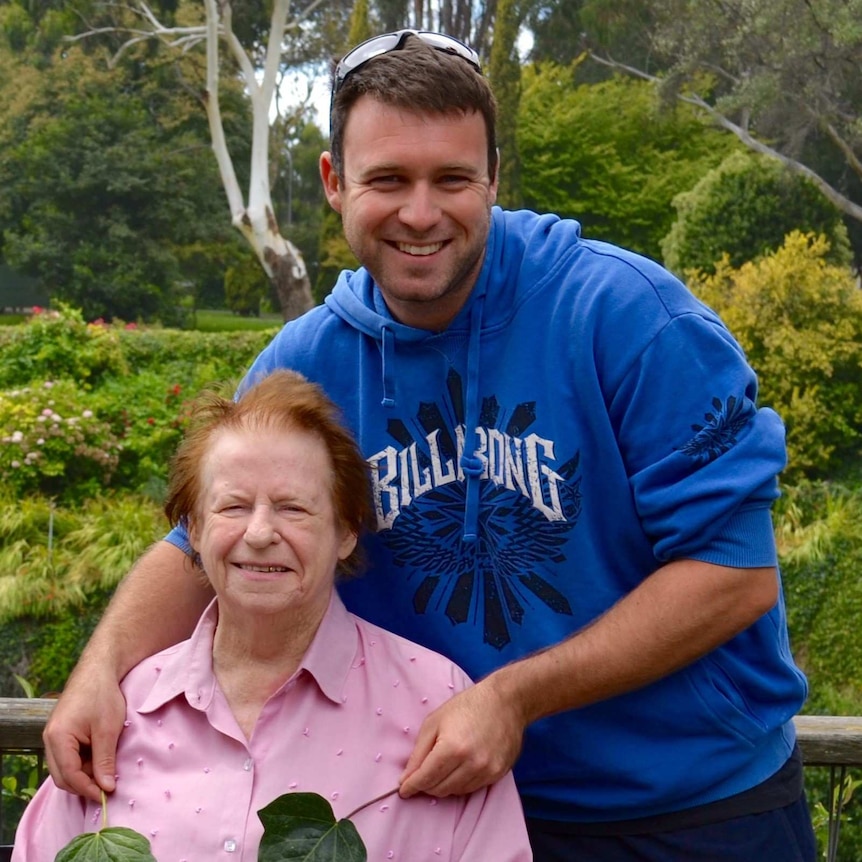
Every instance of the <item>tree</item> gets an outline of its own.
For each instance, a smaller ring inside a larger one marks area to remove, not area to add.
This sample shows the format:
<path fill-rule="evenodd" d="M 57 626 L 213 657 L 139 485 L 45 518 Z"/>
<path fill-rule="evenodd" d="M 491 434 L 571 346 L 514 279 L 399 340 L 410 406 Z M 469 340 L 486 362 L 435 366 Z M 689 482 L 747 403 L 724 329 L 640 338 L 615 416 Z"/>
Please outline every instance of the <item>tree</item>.
<path fill-rule="evenodd" d="M 294 120 L 284 136 L 284 147 L 288 158 L 282 160 L 282 170 L 277 174 L 273 187 L 273 199 L 279 224 L 283 224 L 308 266 L 309 278 L 313 287 L 317 282 L 319 267 L 319 247 L 322 222 L 329 207 L 324 194 L 318 167 L 320 154 L 326 147 L 326 139 L 320 129 L 314 124 L 300 118 Z"/>
<path fill-rule="evenodd" d="M 230 210 L 232 223 L 252 248 L 270 280 L 278 297 L 284 320 L 296 318 L 313 304 L 307 270 L 298 248 L 281 234 L 272 201 L 270 171 L 270 116 L 282 70 L 282 54 L 287 33 L 299 23 L 288 20 L 290 0 L 273 0 L 265 45 L 258 41 L 263 36 L 257 32 L 248 51 L 242 44 L 234 27 L 234 10 L 229 0 L 203 0 L 202 19 L 198 8 L 190 4 L 180 9 L 183 14 L 177 23 L 163 23 L 143 0 L 133 0 L 129 8 L 135 23 L 114 24 L 85 32 L 78 38 L 126 33 L 128 37 L 113 57 L 113 65 L 126 53 L 147 40 L 156 39 L 164 46 L 183 52 L 203 44 L 206 54 L 206 74 L 201 96 L 208 120 L 213 149 Z M 221 94 L 222 76 L 240 77 L 247 93 L 251 116 L 251 157 L 247 199 L 243 195 L 225 129 Z"/>
<path fill-rule="evenodd" d="M 672 199 L 689 188 L 706 172 L 717 165 L 737 143 L 703 123 L 689 107 L 680 105 L 678 111 L 662 111 L 650 85 L 623 77 L 587 86 L 576 83 L 581 67 L 578 63 L 569 68 L 548 64 L 525 69 L 517 138 L 522 162 L 522 191 L 527 206 L 580 220 L 587 235 L 616 242 L 652 257 L 660 257 L 660 242 L 673 222 Z"/>
<path fill-rule="evenodd" d="M 5 119 L 0 132 L 0 225 L 3 257 L 21 271 L 37 277 L 53 297 L 80 307 L 88 318 L 159 319 L 166 323 L 177 323 L 182 298 L 198 276 L 186 266 L 191 248 L 207 241 L 220 247 L 228 241 L 215 168 L 207 158 L 207 133 L 199 112 L 185 90 L 160 87 L 159 76 L 166 70 L 153 61 L 150 76 L 142 77 L 133 65 L 125 65 L 109 75 L 101 57 L 73 47 L 56 56 L 26 49 L 22 52 L 0 51 L 0 108 Z M 23 42 L 39 42 L 35 35 Z"/>
<path fill-rule="evenodd" d="M 517 10 L 517 0 L 499 0 L 494 29 L 494 40 L 491 50 L 488 74 L 498 103 L 497 141 L 501 156 L 498 168 L 500 180 L 498 198 L 501 205 L 510 208 L 521 207 L 520 164 L 517 143 L 517 121 L 521 91 L 520 63 L 517 51 L 517 41 L 520 23 Z"/>
<path fill-rule="evenodd" d="M 651 16 L 649 5 L 641 0 L 537 0 L 530 8 L 526 23 L 534 38 L 529 58 L 535 62 L 549 61 L 565 66 L 575 60 L 589 48 L 598 49 L 610 56 L 623 59 L 641 68 L 654 71 L 655 56 L 649 43 Z M 595 69 L 583 68 L 583 82 L 592 82 L 608 78 L 608 71 L 598 65 Z"/>
<path fill-rule="evenodd" d="M 826 239 L 793 231 L 779 250 L 734 269 L 726 258 L 717 264 L 715 275 L 693 274 L 688 283 L 693 291 L 720 314 L 744 350 L 760 381 L 759 403 L 775 408 L 786 423 L 789 463 L 786 479 L 835 477 L 843 471 L 858 471 L 862 445 L 862 296 L 848 267 L 827 263 L 829 248 Z"/>
<path fill-rule="evenodd" d="M 597 50 L 592 53 L 595 59 L 659 84 L 665 97 L 695 105 L 723 129 L 731 132 L 749 149 L 775 157 L 792 170 L 810 179 L 845 216 L 862 223 L 862 75 L 862 0 L 773 0 L 769 3 L 746 0 L 651 0 L 648 4 L 652 17 L 651 45 L 668 70 L 660 76 Z"/>

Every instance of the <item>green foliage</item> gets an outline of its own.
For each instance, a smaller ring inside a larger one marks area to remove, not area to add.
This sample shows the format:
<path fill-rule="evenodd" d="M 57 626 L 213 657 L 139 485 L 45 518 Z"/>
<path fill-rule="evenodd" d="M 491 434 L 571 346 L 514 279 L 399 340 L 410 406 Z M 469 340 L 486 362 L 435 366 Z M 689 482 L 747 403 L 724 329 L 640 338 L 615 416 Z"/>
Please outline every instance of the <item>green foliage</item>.
<path fill-rule="evenodd" d="M 805 482 L 785 488 L 775 512 L 776 532 L 787 604 L 789 626 L 797 657 L 809 676 L 812 691 L 805 712 L 819 714 L 858 714 L 862 706 L 862 645 L 854 635 L 862 609 L 862 580 L 858 577 L 862 566 L 862 495 L 859 488 L 823 482 Z"/>
<path fill-rule="evenodd" d="M 847 231 L 839 212 L 810 180 L 783 167 L 778 160 L 736 151 L 719 166 L 705 175 L 691 190 L 681 193 L 672 201 L 679 215 L 661 245 L 666 265 L 679 274 L 694 268 L 711 274 L 724 254 L 735 268 L 779 248 L 787 234 L 794 230 L 825 235 L 830 242 L 829 261 L 839 265 L 849 265 L 851 253 Z"/>
<path fill-rule="evenodd" d="M 157 504 L 148 498 L 136 495 L 105 495 L 71 508 L 55 506 L 44 498 L 35 496 L 20 498 L 8 497 L 0 502 L 0 622 L 24 616 L 44 617 L 64 608 L 83 606 L 88 595 L 113 588 L 146 548 L 166 533 L 167 523 Z"/>
<path fill-rule="evenodd" d="M 826 805 L 819 798 L 812 806 L 812 822 L 820 847 L 826 847 L 828 843 L 828 836 L 830 820 L 841 821 L 845 839 L 841 842 L 845 858 L 849 859 L 848 848 L 849 844 L 846 827 L 851 821 L 852 816 L 847 813 L 854 799 L 854 795 L 862 784 L 862 779 L 855 778 L 851 773 L 844 775 L 843 781 L 832 788 L 831 799 L 827 799 Z M 821 784 L 817 776 L 814 783 Z M 829 796 L 828 792 L 824 795 Z"/>
<path fill-rule="evenodd" d="M 107 827 L 95 832 L 79 835 L 66 845 L 56 856 L 54 862 L 158 862 L 152 854 L 149 839 L 134 830 L 124 827 Z"/>
<path fill-rule="evenodd" d="M 0 797 L 4 816 L 0 833 L 0 844 L 11 845 L 14 841 L 15 827 L 25 808 L 37 790 L 42 778 L 40 773 L 38 757 L 34 754 L 5 754 L 2 759 L 2 778 L 0 778 Z"/>
<path fill-rule="evenodd" d="M 247 259 L 233 264 L 226 270 L 224 280 L 224 290 L 227 307 L 236 313 L 245 316 L 252 315 L 257 316 L 260 311 L 262 301 L 269 291 L 269 284 L 264 272 L 256 261 Z"/>
<path fill-rule="evenodd" d="M 775 509 L 775 524 L 793 654 L 809 678 L 810 693 L 803 711 L 808 714 L 862 715 L 862 650 L 855 635 L 862 605 L 862 500 L 861 487 L 827 482 L 804 482 L 785 487 Z M 854 776 L 847 776 L 851 785 L 845 789 L 840 842 L 842 859 L 862 859 L 862 826 L 859 796 L 853 794 Z M 834 806 L 836 799 L 829 797 L 830 770 L 826 768 L 805 768 L 807 794 L 821 847 L 825 846 L 825 823 L 830 803 Z"/>
<path fill-rule="evenodd" d="M 331 805 L 316 793 L 290 793 L 282 795 L 259 811 L 258 815 L 265 828 L 258 855 L 259 862 L 364 862 L 367 858 L 366 848 L 353 823 L 346 818 L 336 822 Z"/>
<path fill-rule="evenodd" d="M 331 209 L 323 219 L 320 238 L 319 271 L 317 281 L 314 285 L 313 293 L 315 301 L 321 303 L 333 288 L 341 271 L 345 269 L 354 269 L 359 265 L 349 246 L 343 232 L 340 216 Z"/>
<path fill-rule="evenodd" d="M 53 311 L 39 310 L 23 325 L 0 329 L 0 388 L 22 385 L 33 381 L 67 379 L 76 381 L 79 386 L 89 388 L 99 383 L 104 376 L 125 373 L 126 367 L 117 332 L 104 326 L 85 323 L 80 311 L 59 303 Z"/>
<path fill-rule="evenodd" d="M 641 5 L 649 10 L 648 38 L 653 50 L 643 63 L 616 52 L 615 58 L 648 71 L 666 69 L 661 81 L 667 97 L 694 97 L 736 126 L 737 133 L 755 147 L 765 145 L 807 167 L 830 185 L 846 214 L 858 222 L 862 187 L 859 182 L 860 142 L 859 127 L 862 99 L 858 70 L 862 39 L 862 0 L 771 0 L 767 3 L 742 0 L 717 4 L 672 0 L 649 0 Z M 621 0 L 603 0 L 616 7 Z"/>
<path fill-rule="evenodd" d="M 568 68 L 550 65 L 524 70 L 518 133 L 523 197 L 527 207 L 579 219 L 587 236 L 608 240 L 655 258 L 660 256 L 660 240 L 670 229 L 673 219 L 671 201 L 681 192 L 691 188 L 702 175 L 718 164 L 736 145 L 733 139 L 708 127 L 683 105 L 673 112 L 662 111 L 652 86 L 628 79 L 616 79 L 591 86 L 575 85 L 575 75 L 581 72 L 577 63 Z"/>
<path fill-rule="evenodd" d="M 22 56 L 5 61 L 7 75 L 0 79 L 0 111 L 5 115 L 0 134 L 0 224 L 3 257 L 19 271 L 38 278 L 52 296 L 82 307 L 87 318 L 182 321 L 182 298 L 190 291 L 185 249 L 205 241 L 215 242 L 232 234 L 215 161 L 210 155 L 209 136 L 204 114 L 192 92 L 197 75 L 191 60 L 181 70 L 189 86 L 176 85 L 177 69 L 158 52 L 139 49 L 110 70 L 101 51 L 90 43 L 66 48 L 56 55 Z M 230 140 L 242 154 L 242 135 L 234 135 L 227 106 Z M 22 95 L 7 91 L 11 88 L 23 89 Z"/>
<path fill-rule="evenodd" d="M 328 148 L 328 142 L 321 131 L 315 124 L 292 119 L 285 143 L 289 157 L 283 160 L 282 168 L 274 184 L 272 193 L 278 221 L 282 226 L 284 235 L 300 250 L 308 271 L 310 282 L 313 286 L 318 279 L 320 235 L 324 218 L 331 211 L 324 194 L 319 172 L 319 157 L 321 152 Z"/>
<path fill-rule="evenodd" d="M 0 482 L 18 496 L 41 493 L 66 503 L 97 495 L 110 484 L 118 465 L 122 444 L 107 422 L 94 411 L 93 397 L 68 380 L 49 381 L 0 394 Z"/>
<path fill-rule="evenodd" d="M 715 275 L 693 274 L 688 286 L 721 316 L 742 346 L 760 379 L 760 402 L 777 410 L 786 423 L 789 460 L 787 476 L 790 482 L 802 475 L 811 477 L 831 475 L 858 465 L 862 447 L 862 298 L 850 269 L 827 263 L 829 246 L 824 238 L 807 237 L 794 231 L 778 251 L 734 270 L 726 258 L 718 263 Z"/>

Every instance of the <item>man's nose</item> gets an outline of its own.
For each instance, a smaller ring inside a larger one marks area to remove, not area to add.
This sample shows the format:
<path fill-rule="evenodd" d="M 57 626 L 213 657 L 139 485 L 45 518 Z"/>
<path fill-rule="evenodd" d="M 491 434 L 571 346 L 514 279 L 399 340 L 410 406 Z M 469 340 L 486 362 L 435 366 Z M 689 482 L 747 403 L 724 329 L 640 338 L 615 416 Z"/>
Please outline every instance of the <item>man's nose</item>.
<path fill-rule="evenodd" d="M 441 215 L 441 210 L 433 187 L 427 183 L 419 183 L 410 187 L 406 197 L 399 211 L 400 220 L 416 232 L 425 232 L 432 228 L 439 222 Z"/>

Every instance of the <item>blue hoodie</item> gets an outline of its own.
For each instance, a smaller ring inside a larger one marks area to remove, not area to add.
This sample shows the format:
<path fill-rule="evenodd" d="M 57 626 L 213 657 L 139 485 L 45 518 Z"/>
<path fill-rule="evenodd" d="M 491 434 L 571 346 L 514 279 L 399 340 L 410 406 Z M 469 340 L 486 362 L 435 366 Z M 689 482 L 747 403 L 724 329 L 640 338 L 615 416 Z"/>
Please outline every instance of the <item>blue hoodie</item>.
<path fill-rule="evenodd" d="M 369 572 L 339 587 L 352 612 L 451 657 L 474 678 L 568 637 L 603 613 L 663 563 L 684 557 L 738 568 L 776 565 L 770 510 L 785 461 L 783 424 L 772 410 L 756 407 L 756 379 L 739 347 L 717 316 L 658 264 L 608 244 L 584 240 L 575 221 L 494 208 L 486 258 L 472 295 L 451 325 L 441 334 L 412 328 L 393 320 L 368 271 L 343 272 L 326 303 L 285 326 L 250 368 L 244 386 L 277 368 L 290 367 L 321 384 L 343 412 L 372 468 L 379 532 L 367 541 Z M 647 687 L 600 703 L 540 720 L 528 728 L 515 775 L 528 817 L 587 822 L 629 819 L 680 810 L 730 796 L 762 782 L 784 764 L 795 742 L 791 719 L 805 700 L 806 681 L 790 656 L 783 599 L 752 627 L 699 661 Z"/>

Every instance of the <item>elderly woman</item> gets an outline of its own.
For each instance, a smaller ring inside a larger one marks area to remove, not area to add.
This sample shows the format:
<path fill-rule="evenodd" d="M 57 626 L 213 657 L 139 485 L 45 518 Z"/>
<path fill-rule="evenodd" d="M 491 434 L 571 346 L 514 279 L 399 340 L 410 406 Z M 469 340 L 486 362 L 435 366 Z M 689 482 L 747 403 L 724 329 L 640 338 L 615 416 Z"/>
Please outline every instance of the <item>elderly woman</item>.
<path fill-rule="evenodd" d="M 371 516 L 369 482 L 363 457 L 322 392 L 297 374 L 280 370 L 263 380 L 236 402 L 210 394 L 200 402 L 191 428 L 174 461 L 166 512 L 171 522 L 186 521 L 198 564 L 217 594 L 189 640 L 141 662 L 123 681 L 128 714 L 118 753 L 118 788 L 107 801 L 108 824 L 133 828 L 148 837 L 159 862 L 211 862 L 216 859 L 256 861 L 263 828 L 256 813 L 280 795 L 294 791 L 316 792 L 330 802 L 337 818 L 350 816 L 367 848 L 369 860 L 527 862 L 532 858 L 512 776 L 467 797 L 401 799 L 395 791 L 424 716 L 471 682 L 447 659 L 348 614 L 334 589 L 335 575 L 357 569 L 357 539 Z M 57 789 L 49 779 L 26 810 L 15 839 L 14 862 L 48 862 L 74 835 L 99 828 L 102 814 L 94 804 Z"/>

